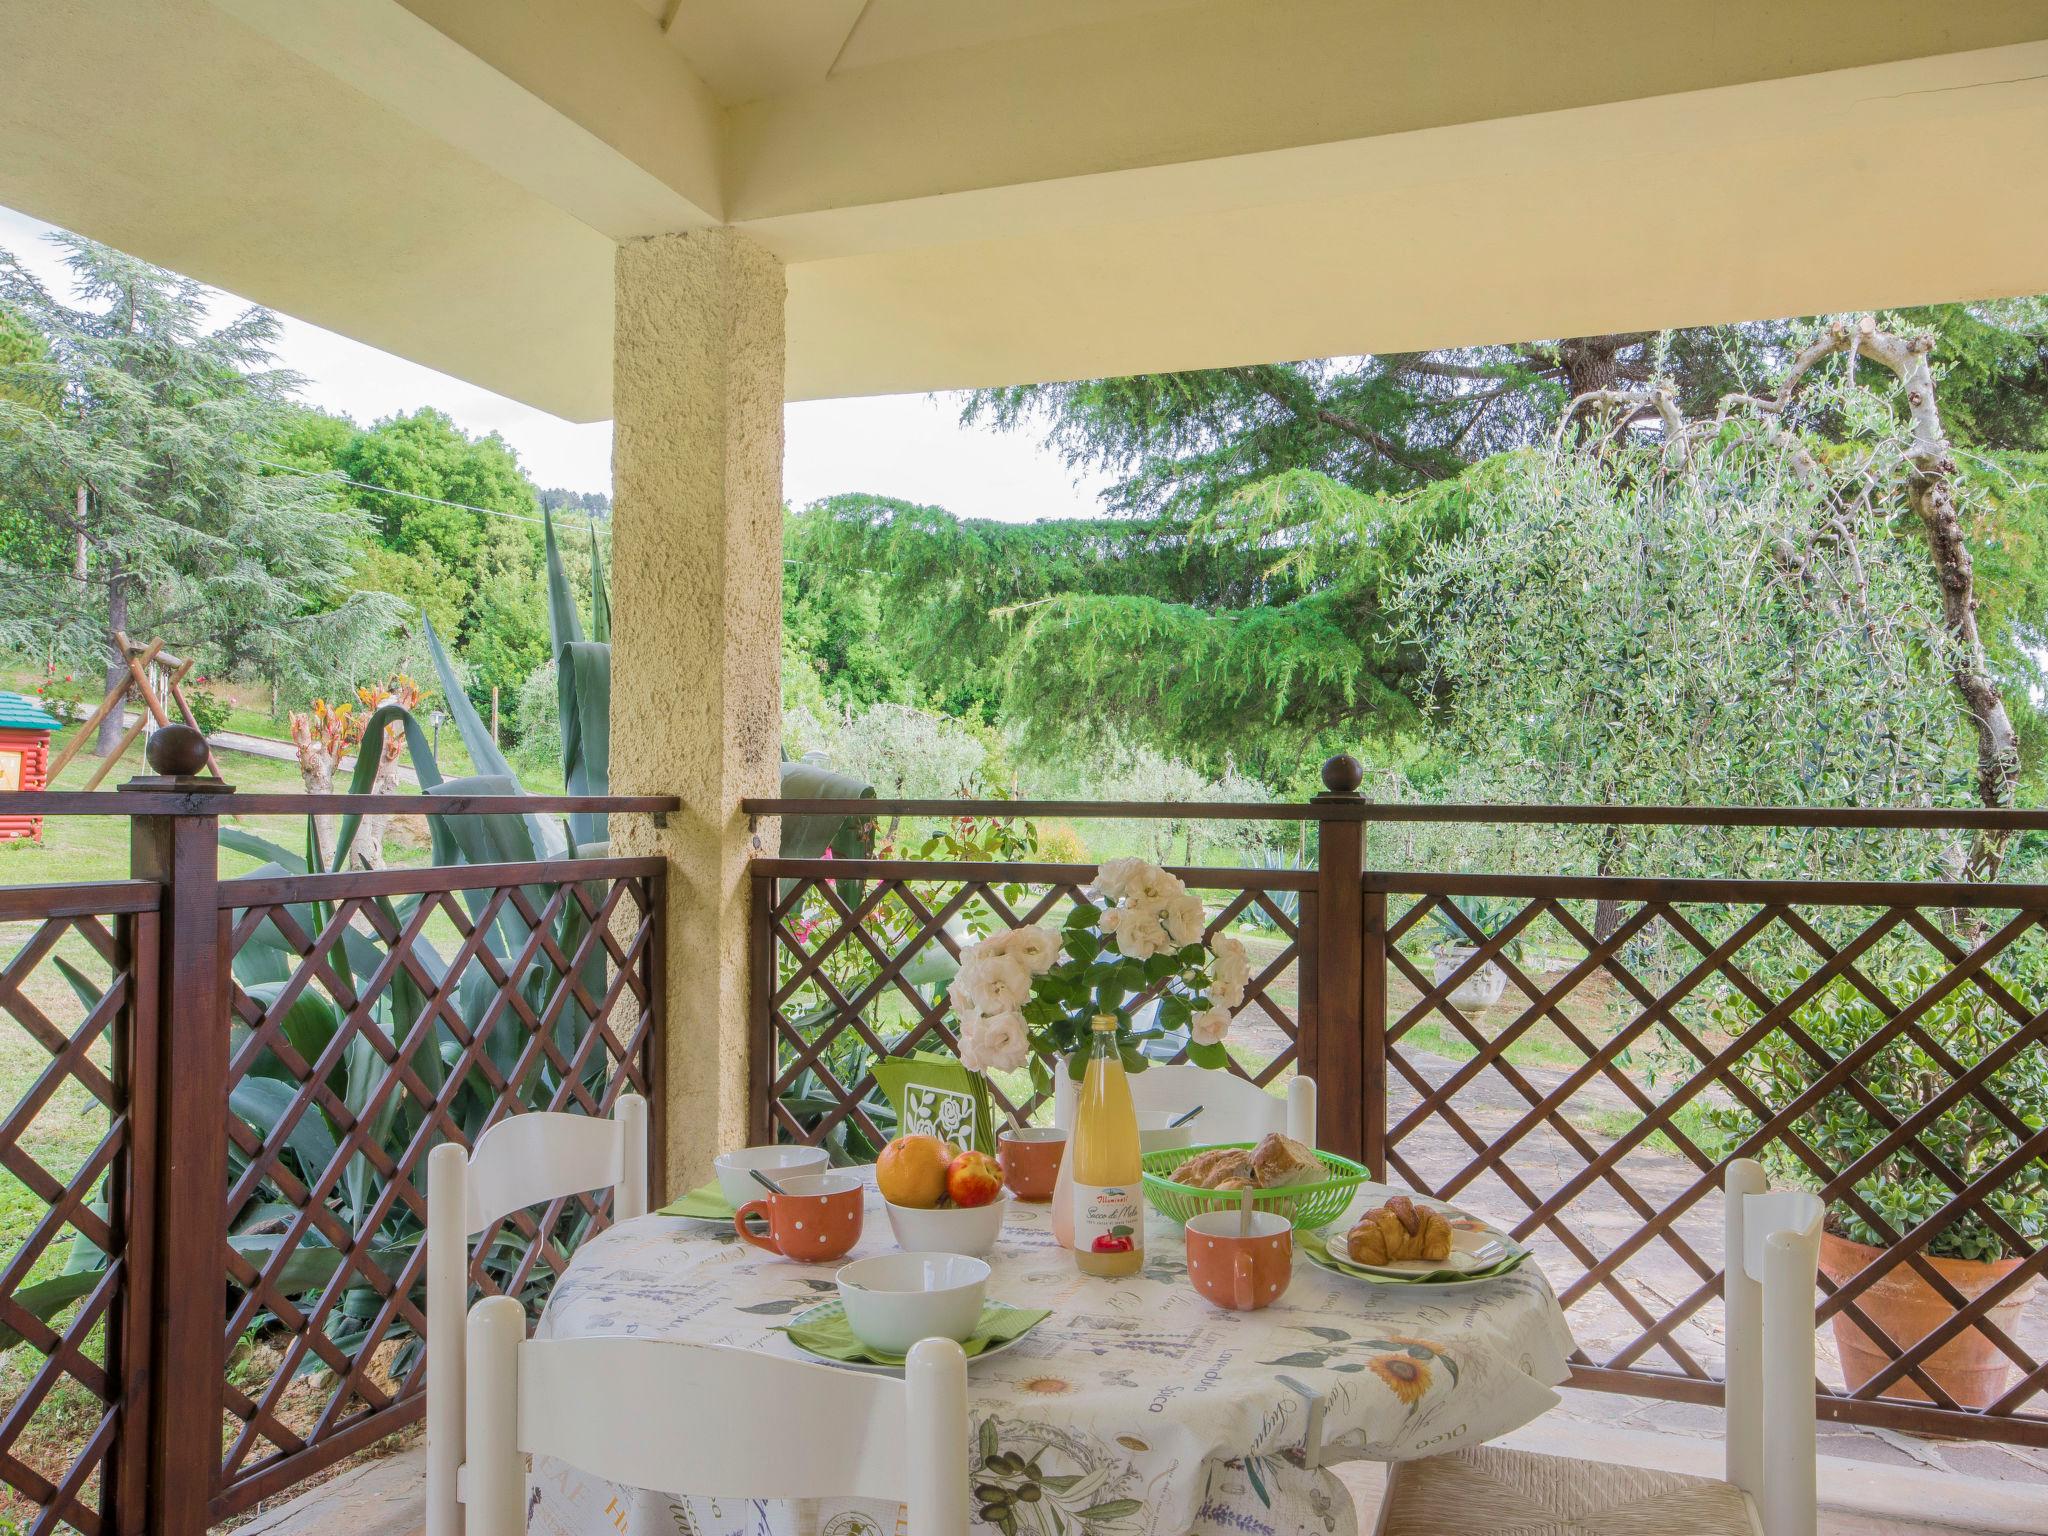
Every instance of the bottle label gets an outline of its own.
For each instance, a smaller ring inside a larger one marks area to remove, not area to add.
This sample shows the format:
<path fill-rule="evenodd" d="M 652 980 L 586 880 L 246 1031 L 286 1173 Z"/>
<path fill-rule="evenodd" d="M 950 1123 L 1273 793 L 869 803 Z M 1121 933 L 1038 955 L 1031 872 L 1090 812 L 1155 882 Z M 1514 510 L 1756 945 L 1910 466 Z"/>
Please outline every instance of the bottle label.
<path fill-rule="evenodd" d="M 1138 1183 L 1095 1186 L 1077 1182 L 1072 1185 L 1074 1250 L 1078 1252 L 1116 1253 L 1143 1252 L 1144 1236 L 1142 1186 Z"/>

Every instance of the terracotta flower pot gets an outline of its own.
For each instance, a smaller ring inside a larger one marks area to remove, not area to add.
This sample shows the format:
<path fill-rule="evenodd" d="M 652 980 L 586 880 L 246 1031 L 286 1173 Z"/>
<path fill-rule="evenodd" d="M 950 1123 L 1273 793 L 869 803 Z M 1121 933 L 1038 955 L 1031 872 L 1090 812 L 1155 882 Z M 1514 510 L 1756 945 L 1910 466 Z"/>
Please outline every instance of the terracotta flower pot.
<path fill-rule="evenodd" d="M 1962 1407 L 1982 1409 L 1997 1401 L 2012 1385 L 2012 1361 L 1982 1332 L 1972 1326 L 1936 1350 L 1921 1363 L 1926 1373 Z M 1856 1306 L 1904 1351 L 1950 1318 L 1953 1309 L 1914 1269 L 1902 1263 L 1856 1297 Z M 1846 1383 L 1852 1392 L 1883 1370 L 1894 1357 L 1845 1313 L 1837 1313 L 1831 1321 Z M 1987 1262 L 1931 1256 L 1925 1260 L 1966 1299 L 1973 1300 L 2023 1262 L 2020 1258 Z M 1820 1270 L 1841 1285 L 1886 1252 L 1824 1231 L 1820 1249 Z M 2031 1278 L 1986 1311 L 1985 1318 L 2011 1337 L 2037 1281 Z M 1886 1387 L 1884 1396 L 1929 1402 L 1928 1395 L 1907 1376 Z"/>

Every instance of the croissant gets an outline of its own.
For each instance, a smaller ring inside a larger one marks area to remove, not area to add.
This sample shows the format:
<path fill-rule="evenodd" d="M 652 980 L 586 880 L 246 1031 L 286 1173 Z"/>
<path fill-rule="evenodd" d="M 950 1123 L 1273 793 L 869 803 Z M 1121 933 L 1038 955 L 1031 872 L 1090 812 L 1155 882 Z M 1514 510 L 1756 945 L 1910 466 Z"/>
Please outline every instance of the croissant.
<path fill-rule="evenodd" d="M 1446 1261 L 1451 1251 L 1451 1229 L 1444 1215 L 1433 1209 L 1417 1206 L 1407 1196 L 1395 1195 L 1382 1206 L 1367 1211 L 1347 1235 L 1347 1248 L 1353 1263 L 1383 1265 L 1409 1260 Z"/>
<path fill-rule="evenodd" d="M 1175 1182 L 1193 1187 L 1211 1189 L 1248 1187 L 1255 1183 L 1251 1158 L 1241 1149 L 1219 1148 L 1191 1157 L 1179 1165 L 1172 1176 Z"/>
<path fill-rule="evenodd" d="M 1277 1133 L 1269 1133 L 1253 1150 L 1250 1161 L 1254 1182 L 1261 1187 L 1269 1188 L 1311 1180 L 1323 1176 L 1323 1166 L 1312 1149 L 1301 1142 Z"/>

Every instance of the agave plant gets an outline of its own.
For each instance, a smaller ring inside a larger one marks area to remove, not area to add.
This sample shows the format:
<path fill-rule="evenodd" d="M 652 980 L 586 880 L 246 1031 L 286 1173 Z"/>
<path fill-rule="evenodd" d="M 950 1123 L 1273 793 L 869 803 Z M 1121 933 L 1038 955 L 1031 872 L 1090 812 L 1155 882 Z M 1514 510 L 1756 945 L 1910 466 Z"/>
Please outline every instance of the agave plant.
<path fill-rule="evenodd" d="M 575 812 L 564 822 L 543 814 L 435 815 L 437 797 L 521 796 L 525 791 L 462 686 L 431 622 L 424 624 L 430 655 L 460 737 L 478 773 L 444 779 L 427 733 L 405 707 L 383 704 L 367 720 L 362 741 L 378 744 L 388 728 L 401 729 L 420 785 L 435 866 L 551 862 L 605 854 L 610 833 L 603 813 Z M 295 1122 L 280 1160 L 283 1173 L 307 1188 L 324 1183 L 350 1126 L 376 1105 L 375 1138 L 392 1163 L 421 1136 L 441 1139 L 411 1091 L 386 1081 L 393 1070 L 360 1030 L 333 1053 L 348 1012 L 321 987 L 307 986 L 294 993 L 282 1025 L 293 1052 L 308 1064 L 334 1058 L 324 1084 L 340 1115 L 318 1098 Z M 571 796 L 609 793 L 610 599 L 595 539 L 592 543 L 592 617 L 585 636 L 549 519 L 545 528 L 550 635 L 559 677 L 564 784 Z M 449 962 L 420 934 L 408 946 L 430 989 L 404 965 L 393 968 L 371 1004 L 371 1022 L 390 1042 L 414 1042 L 407 1066 L 438 1098 L 463 1049 L 443 1014 L 427 1020 L 429 997 L 446 979 Z M 579 901 L 565 901 L 533 959 L 518 966 L 533 931 L 510 901 L 490 913 L 488 889 L 459 893 L 482 943 L 535 1016 L 542 1016 L 564 979 L 550 955 L 576 956 L 591 922 Z M 394 1197 L 375 1160 L 357 1153 L 334 1182 L 325 1204 L 386 1275 L 400 1273 L 424 1234 L 412 1201 Z M 230 1145 L 230 1246 L 260 1270 L 274 1259 L 296 1210 L 273 1176 L 247 1183 L 248 1159 Z M 388 943 L 417 917 L 421 896 L 377 899 L 378 922 L 346 924 L 326 960 L 345 990 L 357 994 L 388 967 Z M 236 986 L 267 1012 L 283 998 L 302 957 L 274 921 L 264 920 L 231 960 Z M 259 1051 L 231 1091 L 231 1110 L 268 1141 L 292 1109 L 301 1081 L 273 1051 Z M 309 816 L 305 853 L 227 825 L 218 832 L 222 844 L 259 859 L 258 878 L 345 870 L 362 818 L 344 815 L 323 872 Z M 90 1293 L 107 1261 L 98 1248 L 76 1237 L 62 1273 L 16 1294 L 24 1307 L 48 1318 Z M 783 845 L 793 857 L 870 852 L 873 822 L 865 817 L 792 817 Z M 316 1224 L 295 1245 L 275 1281 L 278 1293 L 298 1297 L 328 1285 L 343 1254 Z M 349 1353 L 361 1347 L 384 1299 L 367 1282 L 350 1288 L 326 1321 L 329 1338 Z M 813 764 L 783 764 L 784 794 L 813 799 L 872 799 L 871 787 Z M 474 1072 L 460 1083 L 447 1113 L 471 1141 L 499 1110 L 500 1094 Z M 468 1030 L 489 1018 L 500 985 L 474 960 L 456 980 L 450 1006 Z M 546 1054 L 519 1090 L 524 1110 L 552 1103 L 563 1083 Z M 502 1024 L 485 1035 L 498 1080 L 509 1080 L 525 1037 Z M 553 1024 L 560 1059 L 570 1060 L 591 1021 L 571 998 Z M 334 917 L 330 904 L 316 901 L 290 906 L 290 919 L 303 934 L 320 935 Z M 507 1235 L 483 1259 L 503 1283 L 519 1263 L 521 1245 Z M 369 744 L 359 754 L 349 792 L 367 793 L 380 755 Z M 89 1009 L 98 1003 L 99 988 L 60 959 L 66 979 Z M 604 954 L 599 948 L 582 979 L 584 996 L 604 995 Z M 607 1058 L 594 1051 L 582 1087 L 593 1099 L 603 1090 Z M 566 1247 L 580 1240 L 587 1215 L 578 1208 L 554 1236 Z M 531 911 L 547 910 L 547 887 L 524 890 Z M 237 1022 L 230 1051 L 239 1057 L 249 1032 Z M 409 1341 L 393 1370 L 405 1369 L 417 1341 Z M 0 1349 L 19 1340 L 0 1328 Z M 424 1157 L 414 1178 L 423 1198 Z"/>

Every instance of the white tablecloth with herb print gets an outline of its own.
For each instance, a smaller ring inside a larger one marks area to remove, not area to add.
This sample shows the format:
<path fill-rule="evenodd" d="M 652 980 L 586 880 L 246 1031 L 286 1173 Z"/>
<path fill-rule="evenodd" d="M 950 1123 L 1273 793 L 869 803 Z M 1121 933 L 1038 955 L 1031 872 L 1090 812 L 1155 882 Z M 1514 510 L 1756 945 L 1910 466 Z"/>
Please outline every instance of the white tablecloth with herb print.
<path fill-rule="evenodd" d="M 1083 1277 L 1052 1237 L 1047 1206 L 1013 1204 L 995 1254 L 989 1296 L 1053 1314 L 1019 1343 L 969 1364 L 972 1485 L 1004 1492 L 975 1502 L 996 1517 L 974 1527 L 1015 1536 L 1209 1536 L 1226 1532 L 1352 1536 L 1360 1526 L 1347 1493 L 1326 1466 L 1342 1458 L 1413 1459 L 1488 1440 L 1529 1422 L 1556 1403 L 1572 1340 L 1555 1297 L 1534 1260 L 1509 1276 L 1464 1288 L 1381 1288 L 1322 1271 L 1297 1252 L 1293 1283 L 1278 1303 L 1251 1314 L 1214 1308 L 1188 1285 L 1180 1228 L 1152 1214 L 1145 1270 L 1128 1281 Z M 833 1266 L 791 1264 L 737 1241 L 729 1228 L 654 1215 L 617 1226 L 586 1243 L 556 1287 L 539 1326 L 541 1337 L 632 1335 L 702 1341 L 805 1359 L 773 1326 L 834 1292 Z M 535 1536 L 899 1536 L 899 1510 L 860 1502 L 782 1505 L 614 1487 L 555 1463 L 537 1464 L 528 1530 Z M 1324 1469 L 1310 1473 L 1301 1456 L 1305 1407 L 1283 1374 L 1326 1397 Z M 871 1187 L 857 1257 L 894 1250 L 885 1214 Z"/>

